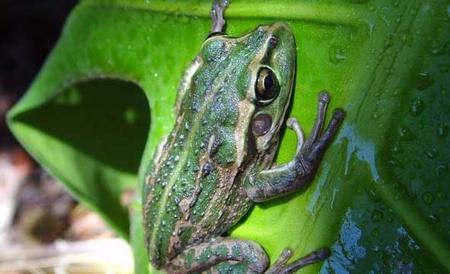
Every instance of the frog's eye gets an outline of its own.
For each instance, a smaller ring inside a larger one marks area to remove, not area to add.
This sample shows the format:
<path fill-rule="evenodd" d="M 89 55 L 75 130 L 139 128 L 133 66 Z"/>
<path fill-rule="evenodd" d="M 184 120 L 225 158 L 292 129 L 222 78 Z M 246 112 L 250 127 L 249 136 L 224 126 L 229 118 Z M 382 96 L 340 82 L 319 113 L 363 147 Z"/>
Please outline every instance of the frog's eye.
<path fill-rule="evenodd" d="M 252 131 L 255 136 L 260 136 L 264 135 L 268 132 L 272 125 L 272 119 L 270 115 L 262 113 L 260 113 L 253 118 L 252 123 Z"/>
<path fill-rule="evenodd" d="M 266 67 L 262 67 L 259 71 L 257 76 L 255 88 L 256 92 L 256 98 L 261 102 L 271 100 L 276 97 L 280 89 L 278 81 L 276 76 L 274 72 L 270 69 Z"/>

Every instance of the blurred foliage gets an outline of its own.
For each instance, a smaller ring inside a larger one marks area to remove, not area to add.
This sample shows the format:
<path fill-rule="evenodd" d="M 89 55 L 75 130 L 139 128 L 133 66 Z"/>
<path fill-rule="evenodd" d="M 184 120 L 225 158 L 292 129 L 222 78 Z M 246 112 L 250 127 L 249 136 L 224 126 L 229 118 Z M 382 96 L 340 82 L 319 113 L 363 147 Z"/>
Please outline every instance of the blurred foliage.
<path fill-rule="evenodd" d="M 317 92 L 325 88 L 332 93 L 332 107 L 342 106 L 348 115 L 337 139 L 329 150 L 313 185 L 302 193 L 259 205 L 230 234 L 262 243 L 273 261 L 287 245 L 294 249 L 296 258 L 321 246 L 332 246 L 333 256 L 323 264 L 305 268 L 302 272 L 343 273 L 399 273 L 411 271 L 415 273 L 446 273 L 450 271 L 449 189 L 450 173 L 449 127 L 450 115 L 449 77 L 450 59 L 450 17 L 448 0 L 419 1 L 363 0 L 311 1 L 244 1 L 234 0 L 227 11 L 228 33 L 235 36 L 254 29 L 257 25 L 281 20 L 287 22 L 295 35 L 298 49 L 296 88 L 290 115 L 298 118 L 307 134 L 315 118 Z M 9 125 L 22 144 L 79 199 L 100 213 L 119 234 L 130 239 L 134 247 L 137 272 L 146 274 L 148 265 L 143 243 L 140 202 L 137 198 L 128 210 L 121 201 L 122 195 L 131 189 L 139 192 L 143 174 L 159 141 L 172 127 L 175 116 L 172 111 L 178 81 L 187 65 L 197 53 L 208 31 L 210 1 L 167 1 L 83 0 L 68 19 L 61 37 L 40 73 L 26 94 L 9 114 Z M 283 138 L 277 162 L 287 162 L 294 153 L 296 141 L 294 134 L 288 130 Z"/>

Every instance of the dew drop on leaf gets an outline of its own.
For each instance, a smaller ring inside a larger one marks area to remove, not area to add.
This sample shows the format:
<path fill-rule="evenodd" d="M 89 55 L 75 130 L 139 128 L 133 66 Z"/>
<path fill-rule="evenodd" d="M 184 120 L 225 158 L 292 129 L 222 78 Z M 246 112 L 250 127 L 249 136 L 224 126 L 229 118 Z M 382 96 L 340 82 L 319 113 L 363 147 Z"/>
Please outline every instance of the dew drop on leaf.
<path fill-rule="evenodd" d="M 401 126 L 398 132 L 401 140 L 408 141 L 414 140 L 416 137 L 409 128 L 405 126 Z"/>
<path fill-rule="evenodd" d="M 438 150 L 437 149 L 433 147 L 433 148 L 428 149 L 426 153 L 429 158 L 431 159 L 435 159 L 438 154 Z"/>
<path fill-rule="evenodd" d="M 445 174 L 447 170 L 445 165 L 438 165 L 436 169 L 436 175 L 439 177 L 443 177 Z"/>
<path fill-rule="evenodd" d="M 422 166 L 420 162 L 421 161 L 415 160 L 413 162 L 413 167 L 417 169 L 420 169 Z"/>
<path fill-rule="evenodd" d="M 410 107 L 410 113 L 415 116 L 416 116 L 422 113 L 424 109 L 424 103 L 422 99 L 418 97 L 414 99 Z"/>
<path fill-rule="evenodd" d="M 434 201 L 434 197 L 432 193 L 430 192 L 425 192 L 424 194 L 423 192 L 422 199 L 424 203 L 429 205 L 433 203 Z"/>
<path fill-rule="evenodd" d="M 331 63 L 336 64 L 337 64 L 347 59 L 347 55 L 344 49 L 335 46 L 331 46 L 329 52 L 329 59 Z"/>
<path fill-rule="evenodd" d="M 449 129 L 448 126 L 443 123 L 441 123 L 438 125 L 437 132 L 438 136 L 442 138 L 446 137 L 448 133 Z"/>
<path fill-rule="evenodd" d="M 445 192 L 441 191 L 437 193 L 437 198 L 443 200 L 447 198 L 447 194 Z"/>
<path fill-rule="evenodd" d="M 449 71 L 450 67 L 450 65 L 448 64 L 442 64 L 440 65 L 439 66 L 439 70 L 441 73 L 445 73 Z"/>
<path fill-rule="evenodd" d="M 379 228 L 374 228 L 371 233 L 373 237 L 378 237 L 380 234 Z"/>
<path fill-rule="evenodd" d="M 390 149 L 390 151 L 394 154 L 399 154 L 403 152 L 403 148 L 401 146 L 399 142 L 395 142 Z"/>
<path fill-rule="evenodd" d="M 422 72 L 418 74 L 418 75 L 416 83 L 416 88 L 419 90 L 424 90 L 429 87 L 433 84 L 433 80 L 428 72 Z"/>
<path fill-rule="evenodd" d="M 374 222 L 379 222 L 383 220 L 384 216 L 383 212 L 377 209 L 374 209 L 372 212 L 371 216 L 371 220 Z"/>

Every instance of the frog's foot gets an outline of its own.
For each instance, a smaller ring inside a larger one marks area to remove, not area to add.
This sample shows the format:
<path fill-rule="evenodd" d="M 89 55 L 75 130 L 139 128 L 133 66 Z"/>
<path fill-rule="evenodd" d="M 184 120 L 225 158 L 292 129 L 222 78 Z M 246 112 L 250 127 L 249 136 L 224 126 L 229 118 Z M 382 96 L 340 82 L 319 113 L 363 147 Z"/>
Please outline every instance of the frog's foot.
<path fill-rule="evenodd" d="M 304 142 L 302 131 L 299 124 L 295 118 L 288 119 L 287 126 L 291 128 L 296 132 L 298 140 L 297 151 L 293 160 L 283 165 L 273 167 L 262 171 L 253 177 L 250 176 L 245 183 L 246 192 L 249 199 L 255 202 L 260 202 L 276 198 L 291 193 L 307 186 L 313 179 L 325 152 L 343 121 L 345 114 L 342 109 L 336 109 L 327 128 L 323 130 L 327 105 L 329 101 L 329 95 L 325 92 L 321 92 L 319 96 L 318 114 L 310 137 Z"/>
<path fill-rule="evenodd" d="M 268 258 L 264 250 L 256 243 L 251 241 L 228 238 L 216 238 L 203 243 L 191 246 L 172 259 L 169 264 L 165 269 L 169 273 L 197 273 L 208 270 L 221 273 L 236 273 L 239 268 L 239 272 L 248 273 L 263 273 L 268 266 Z"/>
<path fill-rule="evenodd" d="M 311 134 L 306 141 L 301 147 L 297 154 L 304 163 L 308 165 L 314 166 L 318 165 L 326 150 L 332 141 L 345 116 L 345 112 L 339 108 L 335 109 L 330 122 L 325 130 L 323 130 L 325 122 L 326 111 L 330 100 L 329 92 L 323 91 L 319 94 L 318 103 L 318 111 L 314 125 Z M 295 124 L 297 123 L 295 120 L 291 122 L 291 127 L 295 129 Z M 298 139 L 302 140 L 302 138 L 297 131 Z"/>
<path fill-rule="evenodd" d="M 298 259 L 293 262 L 288 264 L 287 261 L 291 258 L 293 254 L 290 249 L 285 249 L 274 264 L 264 273 L 266 274 L 286 274 L 293 273 L 298 270 L 308 265 L 316 263 L 324 260 L 330 256 L 330 250 L 327 248 L 322 248 L 308 254 Z"/>
<path fill-rule="evenodd" d="M 221 33 L 224 31 L 224 27 L 226 23 L 225 19 L 224 18 L 224 12 L 228 5 L 229 4 L 229 0 L 214 0 L 211 12 L 212 25 L 209 36 L 211 36 L 217 33 Z"/>

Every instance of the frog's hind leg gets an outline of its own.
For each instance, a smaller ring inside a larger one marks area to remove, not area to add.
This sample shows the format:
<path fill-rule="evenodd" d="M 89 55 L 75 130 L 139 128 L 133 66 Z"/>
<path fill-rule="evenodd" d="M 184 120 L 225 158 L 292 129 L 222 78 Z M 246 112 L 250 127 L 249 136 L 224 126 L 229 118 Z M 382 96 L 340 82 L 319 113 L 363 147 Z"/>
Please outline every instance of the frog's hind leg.
<path fill-rule="evenodd" d="M 323 248 L 324 249 L 319 249 L 304 256 L 298 259 L 291 263 L 286 263 L 292 256 L 292 251 L 289 249 L 285 249 L 277 260 L 264 274 L 286 274 L 293 273 L 298 270 L 308 265 L 316 263 L 324 260 L 329 257 L 330 253 L 329 249 Z"/>
<path fill-rule="evenodd" d="M 268 266 L 268 258 L 265 252 L 260 245 L 252 241 L 227 238 L 216 238 L 207 242 L 189 247 L 169 262 L 171 263 L 166 267 L 167 273 L 196 273 L 208 270 L 220 273 L 235 273 L 237 268 L 243 273 L 263 273 Z"/>

